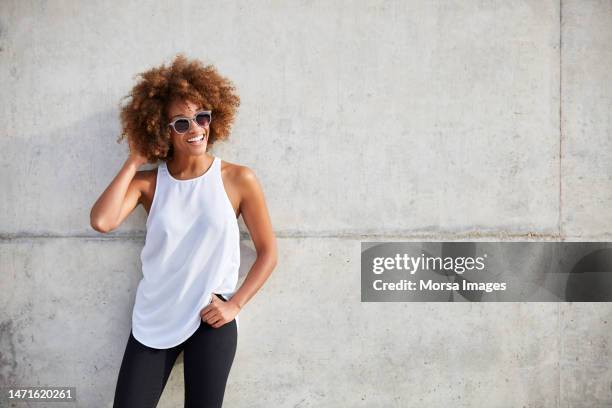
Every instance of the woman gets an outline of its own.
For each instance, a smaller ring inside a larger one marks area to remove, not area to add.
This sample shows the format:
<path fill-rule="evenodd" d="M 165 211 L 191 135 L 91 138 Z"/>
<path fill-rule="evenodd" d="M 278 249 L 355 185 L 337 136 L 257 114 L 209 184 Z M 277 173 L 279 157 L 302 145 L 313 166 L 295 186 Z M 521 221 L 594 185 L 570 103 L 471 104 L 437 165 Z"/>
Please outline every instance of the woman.
<path fill-rule="evenodd" d="M 238 313 L 262 286 L 277 264 L 277 248 L 262 190 L 253 171 L 246 167 L 224 161 L 206 151 L 209 146 L 228 137 L 240 101 L 231 82 L 220 75 L 212 65 L 204 66 L 197 60 L 190 61 L 180 53 L 169 67 L 163 65 L 140 74 L 142 78 L 129 94 L 130 102 L 121 108 L 122 135 L 119 139 L 127 138 L 130 148 L 129 156 L 117 175 L 96 202 L 91 211 L 91 227 L 100 232 L 107 233 L 117 228 L 140 203 L 148 213 L 145 243 L 141 253 L 143 277 L 138 286 L 132 317 L 132 329 L 127 342 L 116 385 L 114 407 L 156 407 L 177 357 L 183 350 L 185 394 L 185 407 L 221 407 L 237 343 Z M 236 291 L 240 259 L 238 218 L 241 214 L 257 250 L 257 258 L 240 288 Z M 136 171 L 142 164 L 159 161 L 159 166 L 154 170 Z"/>

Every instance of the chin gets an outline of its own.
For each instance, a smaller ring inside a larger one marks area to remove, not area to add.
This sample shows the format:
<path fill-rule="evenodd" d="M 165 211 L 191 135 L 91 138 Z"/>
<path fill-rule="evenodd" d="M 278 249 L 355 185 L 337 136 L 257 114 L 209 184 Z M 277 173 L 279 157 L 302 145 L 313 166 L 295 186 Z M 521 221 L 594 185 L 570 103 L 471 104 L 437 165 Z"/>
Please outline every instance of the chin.
<path fill-rule="evenodd" d="M 202 146 L 195 150 L 191 150 L 191 154 L 196 156 L 203 155 L 207 153 L 207 146 Z"/>

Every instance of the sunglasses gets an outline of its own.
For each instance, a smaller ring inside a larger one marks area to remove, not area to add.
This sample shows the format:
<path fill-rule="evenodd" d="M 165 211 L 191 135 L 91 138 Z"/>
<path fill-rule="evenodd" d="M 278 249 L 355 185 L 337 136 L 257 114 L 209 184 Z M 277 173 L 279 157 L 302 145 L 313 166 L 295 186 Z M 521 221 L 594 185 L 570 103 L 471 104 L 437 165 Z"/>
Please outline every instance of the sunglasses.
<path fill-rule="evenodd" d="M 209 125 L 211 121 L 211 110 L 204 110 L 196 113 L 196 114 L 193 118 L 181 117 L 178 118 L 168 124 L 176 133 L 180 134 L 184 134 L 190 130 L 192 121 L 195 119 L 196 124 L 202 127 Z"/>

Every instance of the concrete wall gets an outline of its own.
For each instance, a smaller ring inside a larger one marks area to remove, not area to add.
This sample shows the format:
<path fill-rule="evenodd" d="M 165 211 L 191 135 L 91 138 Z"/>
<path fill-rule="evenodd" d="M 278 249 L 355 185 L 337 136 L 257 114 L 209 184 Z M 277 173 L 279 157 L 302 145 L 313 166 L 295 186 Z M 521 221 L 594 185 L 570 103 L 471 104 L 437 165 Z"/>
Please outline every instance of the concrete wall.
<path fill-rule="evenodd" d="M 116 144 L 119 100 L 134 84 L 134 75 L 181 52 L 214 64 L 237 84 L 243 102 L 231 141 L 214 148 L 214 155 L 252 167 L 263 184 L 280 249 L 279 264 L 269 281 L 241 313 L 238 350 L 226 392 L 227 407 L 603 407 L 612 405 L 612 308 L 609 304 L 467 303 L 360 303 L 359 262 L 361 240 L 552 239 L 608 241 L 612 230 L 611 114 L 612 110 L 612 2 L 608 0 L 519 1 L 203 2 L 102 2 L 5 0 L 0 3 L 0 150 L 0 235 L 0 384 L 77 386 L 78 407 L 110 407 L 123 351 L 129 334 L 146 214 L 140 206 L 116 232 L 105 236 L 89 228 L 89 209 L 126 159 L 127 146 Z M 182 359 L 178 360 L 159 407 L 183 407 Z M 246 228 L 242 225 L 243 276 L 255 257 Z"/>

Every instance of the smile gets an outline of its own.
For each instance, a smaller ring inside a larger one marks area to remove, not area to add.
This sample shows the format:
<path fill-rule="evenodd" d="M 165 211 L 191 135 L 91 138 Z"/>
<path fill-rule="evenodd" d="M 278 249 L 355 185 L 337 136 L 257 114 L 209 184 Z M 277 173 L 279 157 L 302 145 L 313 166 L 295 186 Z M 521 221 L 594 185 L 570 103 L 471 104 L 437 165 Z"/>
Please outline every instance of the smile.
<path fill-rule="evenodd" d="M 199 144 L 203 141 L 204 137 L 204 135 L 200 135 L 200 136 L 195 137 L 187 140 L 188 143 L 193 144 Z"/>

